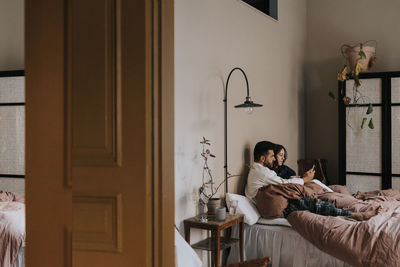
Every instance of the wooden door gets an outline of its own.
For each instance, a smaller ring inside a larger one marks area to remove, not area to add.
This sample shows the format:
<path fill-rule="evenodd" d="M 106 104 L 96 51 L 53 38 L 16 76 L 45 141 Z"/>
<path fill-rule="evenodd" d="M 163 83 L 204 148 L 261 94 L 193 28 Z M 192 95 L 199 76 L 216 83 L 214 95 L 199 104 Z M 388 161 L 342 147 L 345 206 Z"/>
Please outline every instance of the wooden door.
<path fill-rule="evenodd" d="M 65 126 L 66 109 L 65 105 L 64 38 L 64 4 L 62 0 L 25 0 L 25 55 L 26 129 L 26 229 L 26 244 L 25 255 L 27 267 L 39 267 L 71 266 L 71 262 L 72 196 L 71 186 L 67 184 L 66 165 L 66 142 L 67 134 Z"/>
<path fill-rule="evenodd" d="M 41 127 L 27 134 L 27 157 L 27 173 L 36 179 L 27 181 L 27 223 L 28 227 L 27 266 L 174 266 L 173 224 L 174 220 L 173 131 L 173 1 L 89 0 L 26 0 L 27 27 L 27 80 L 35 90 L 27 99 L 27 123 L 27 127 Z M 44 206 L 42 212 L 36 214 L 40 204 Z M 49 132 L 41 135 L 46 128 Z"/>
<path fill-rule="evenodd" d="M 154 137 L 160 120 L 157 113 L 158 107 L 162 107 L 159 102 L 153 102 L 157 97 L 158 79 L 153 76 L 159 74 L 158 61 L 154 62 L 154 56 L 159 54 L 159 47 L 153 48 L 153 41 L 159 37 L 152 34 L 158 32 L 158 28 L 154 28 L 153 13 L 156 17 L 160 14 L 155 12 L 158 7 L 153 5 L 157 1 L 106 0 L 70 0 L 68 8 L 68 57 L 69 75 L 70 131 L 71 176 L 73 187 L 73 266 L 153 266 L 157 252 L 153 246 L 163 239 L 157 240 L 157 225 L 153 223 L 157 212 L 163 210 L 153 202 L 160 193 L 154 186 L 158 180 L 153 179 L 159 163 L 157 147 L 160 141 Z M 167 257 L 161 266 L 173 266 L 173 257 Z M 173 226 L 170 220 L 168 224 L 172 234 Z M 168 247 L 173 254 L 173 242 Z"/>

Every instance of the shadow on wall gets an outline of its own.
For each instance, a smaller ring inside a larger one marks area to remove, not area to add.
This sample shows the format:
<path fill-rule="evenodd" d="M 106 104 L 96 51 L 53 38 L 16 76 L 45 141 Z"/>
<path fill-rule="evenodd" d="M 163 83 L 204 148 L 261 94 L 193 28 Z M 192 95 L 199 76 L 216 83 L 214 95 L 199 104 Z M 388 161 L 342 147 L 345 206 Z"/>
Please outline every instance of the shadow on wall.
<path fill-rule="evenodd" d="M 249 145 L 250 144 L 246 144 L 243 152 L 244 164 L 241 171 L 240 170 L 241 175 L 238 178 L 237 185 L 236 190 L 237 188 L 237 194 L 244 195 L 245 191 L 245 187 L 247 182 L 247 178 L 249 171 L 249 167 L 251 163 L 250 161 L 251 159 L 251 151 Z"/>
<path fill-rule="evenodd" d="M 306 158 L 324 158 L 328 160 L 328 175 L 330 182 L 337 183 L 338 169 L 338 100 L 334 101 L 328 96 L 328 92 L 333 91 L 337 98 L 338 93 L 338 89 L 336 73 L 342 61 L 339 57 L 337 57 L 306 64 L 306 85 L 307 89 L 306 104 Z"/>

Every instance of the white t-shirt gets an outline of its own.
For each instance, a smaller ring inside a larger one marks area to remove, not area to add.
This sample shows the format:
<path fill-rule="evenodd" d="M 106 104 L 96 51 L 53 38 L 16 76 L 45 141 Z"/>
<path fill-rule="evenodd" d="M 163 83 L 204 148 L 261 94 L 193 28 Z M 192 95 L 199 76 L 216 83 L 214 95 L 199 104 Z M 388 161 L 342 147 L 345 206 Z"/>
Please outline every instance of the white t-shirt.
<path fill-rule="evenodd" d="M 251 167 L 248 175 L 247 184 L 245 190 L 245 195 L 254 202 L 259 188 L 266 186 L 270 184 L 277 184 L 294 183 L 303 185 L 304 183 L 303 178 L 297 178 L 285 179 L 277 176 L 276 172 L 258 163 L 254 162 Z"/>

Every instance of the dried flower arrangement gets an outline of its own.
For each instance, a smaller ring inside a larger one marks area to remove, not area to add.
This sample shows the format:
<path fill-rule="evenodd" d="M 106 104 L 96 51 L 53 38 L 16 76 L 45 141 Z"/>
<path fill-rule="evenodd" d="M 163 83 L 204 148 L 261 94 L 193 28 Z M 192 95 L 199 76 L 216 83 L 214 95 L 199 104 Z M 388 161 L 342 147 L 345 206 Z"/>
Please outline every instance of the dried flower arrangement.
<path fill-rule="evenodd" d="M 203 136 L 203 140 L 199 143 L 202 144 L 202 151 L 200 155 L 201 155 L 203 159 L 202 180 L 202 185 L 199 189 L 200 200 L 203 204 L 207 204 L 210 198 L 211 199 L 217 193 L 220 186 L 226 181 L 222 181 L 218 186 L 215 186 L 215 183 L 210 169 L 208 165 L 208 161 L 210 157 L 215 159 L 215 155 L 211 153 L 210 149 L 206 148 L 206 146 L 211 146 L 210 140 L 209 140 L 204 137 Z"/>
<path fill-rule="evenodd" d="M 372 40 L 354 45 L 349 45 L 345 44 L 341 46 L 341 52 L 346 61 L 344 65 L 339 72 L 337 76 L 338 80 L 343 82 L 350 79 L 354 79 L 352 98 L 344 96 L 342 100 L 345 105 L 351 105 L 359 106 L 367 104 L 366 109 L 362 111 L 364 115 L 361 124 L 361 129 L 363 129 L 368 119 L 366 116 L 373 113 L 373 107 L 371 99 L 360 92 L 359 88 L 362 82 L 359 77 L 359 74 L 364 71 L 368 71 L 376 64 L 376 58 L 375 49 L 377 45 L 376 41 Z M 368 125 L 369 129 L 374 129 L 374 124 L 373 119 L 371 116 Z M 329 95 L 332 99 L 336 100 L 334 93 L 330 90 Z M 348 121 L 345 122 L 352 128 Z"/>

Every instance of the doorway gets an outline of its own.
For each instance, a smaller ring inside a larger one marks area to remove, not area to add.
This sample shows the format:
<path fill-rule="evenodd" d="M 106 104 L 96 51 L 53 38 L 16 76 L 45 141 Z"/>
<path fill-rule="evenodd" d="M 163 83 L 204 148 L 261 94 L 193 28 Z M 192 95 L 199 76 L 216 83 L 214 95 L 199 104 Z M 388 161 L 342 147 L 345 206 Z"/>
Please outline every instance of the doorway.
<path fill-rule="evenodd" d="M 26 183 L 27 213 L 27 266 L 156 266 L 174 266 L 173 228 L 174 214 L 173 151 L 173 69 L 173 1 L 152 1 L 106 0 L 102 1 L 27 0 L 25 4 L 26 38 L 27 136 L 27 174 L 30 178 Z"/>

